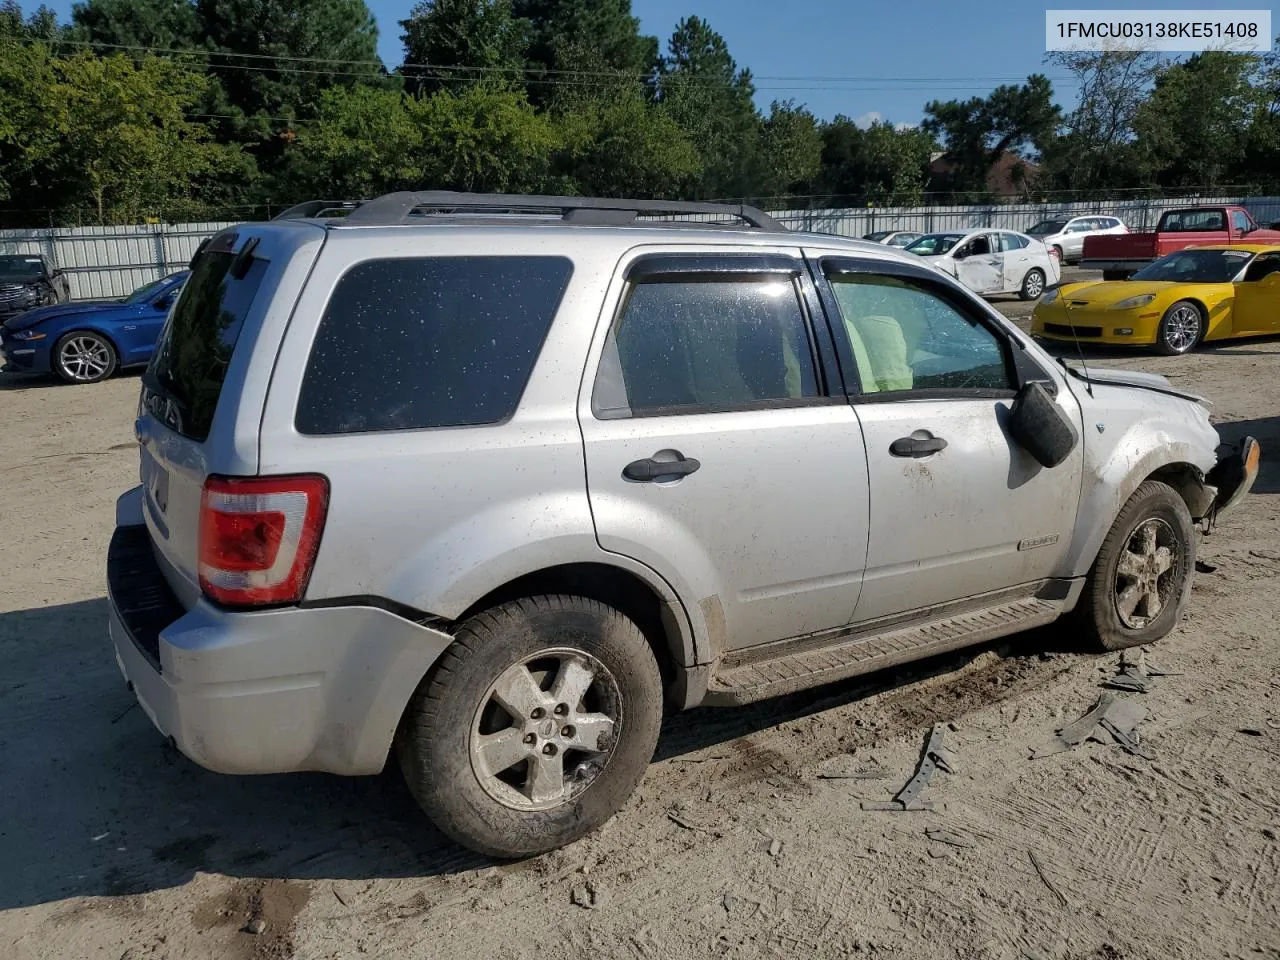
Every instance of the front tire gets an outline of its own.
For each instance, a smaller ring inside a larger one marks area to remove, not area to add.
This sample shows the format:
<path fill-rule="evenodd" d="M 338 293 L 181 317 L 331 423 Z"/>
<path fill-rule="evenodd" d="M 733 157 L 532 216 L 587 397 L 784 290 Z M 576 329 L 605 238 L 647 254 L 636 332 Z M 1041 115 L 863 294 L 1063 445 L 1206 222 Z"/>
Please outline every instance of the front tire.
<path fill-rule="evenodd" d="M 621 808 L 641 780 L 656 747 L 662 714 L 662 681 L 651 647 L 635 623 L 613 608 L 583 597 L 552 595 L 514 600 L 474 616 L 461 626 L 454 641 L 412 699 L 396 741 L 403 776 L 418 803 L 446 835 L 480 853 L 499 858 L 527 857 L 563 846 L 598 828 Z"/>
<path fill-rule="evenodd" d="M 1020 299 L 1025 301 L 1038 300 L 1043 293 L 1045 288 L 1046 277 L 1044 272 L 1038 268 L 1032 268 L 1025 275 L 1019 293 Z"/>
<path fill-rule="evenodd" d="M 1195 528 L 1185 502 L 1173 488 L 1161 482 L 1148 480 L 1141 484 L 1121 510 L 1100 549 L 1074 616 L 1090 645 L 1106 652 L 1154 642 L 1172 631 L 1189 600 L 1195 560 Z"/>
<path fill-rule="evenodd" d="M 90 331 L 72 331 L 59 338 L 54 346 L 52 358 L 53 371 L 65 382 L 79 384 L 94 383 L 108 378 L 113 374 L 118 364 L 118 359 L 114 346 L 101 335 Z"/>
<path fill-rule="evenodd" d="M 1165 313 L 1160 322 L 1157 332 L 1156 346 L 1159 352 L 1166 355 L 1180 355 L 1190 352 L 1202 340 L 1205 330 L 1204 316 L 1199 306 L 1188 300 L 1182 300 L 1173 304 Z"/>

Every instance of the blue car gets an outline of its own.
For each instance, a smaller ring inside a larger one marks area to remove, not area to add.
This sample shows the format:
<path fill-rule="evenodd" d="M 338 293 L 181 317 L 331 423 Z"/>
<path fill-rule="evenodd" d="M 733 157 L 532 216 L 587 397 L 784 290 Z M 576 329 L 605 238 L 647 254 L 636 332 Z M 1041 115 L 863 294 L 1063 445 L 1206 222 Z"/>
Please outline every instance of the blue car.
<path fill-rule="evenodd" d="M 142 287 L 123 300 L 70 302 L 31 309 L 8 320 L 0 329 L 0 354 L 5 372 L 54 373 L 69 383 L 91 383 L 110 377 L 117 368 L 148 363 L 170 307 L 175 301 L 190 272 L 184 270 Z"/>

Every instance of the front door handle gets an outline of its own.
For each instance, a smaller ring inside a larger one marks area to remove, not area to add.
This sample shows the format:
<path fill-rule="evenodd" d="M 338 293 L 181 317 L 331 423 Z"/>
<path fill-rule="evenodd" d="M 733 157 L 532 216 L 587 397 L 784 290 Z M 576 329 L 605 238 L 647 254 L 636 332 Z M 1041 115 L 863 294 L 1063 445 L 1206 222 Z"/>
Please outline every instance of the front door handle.
<path fill-rule="evenodd" d="M 622 472 L 625 479 L 635 482 L 651 482 L 678 478 L 690 475 L 699 469 L 701 465 L 697 459 L 684 457 L 679 451 L 669 450 L 657 451 L 653 457 L 634 461 L 625 466 Z"/>
<path fill-rule="evenodd" d="M 934 437 L 926 431 L 918 431 L 911 436 L 897 439 L 890 444 L 889 451 L 892 456 L 899 457 L 921 458 L 929 456 L 942 450 L 948 445 L 945 439 Z"/>

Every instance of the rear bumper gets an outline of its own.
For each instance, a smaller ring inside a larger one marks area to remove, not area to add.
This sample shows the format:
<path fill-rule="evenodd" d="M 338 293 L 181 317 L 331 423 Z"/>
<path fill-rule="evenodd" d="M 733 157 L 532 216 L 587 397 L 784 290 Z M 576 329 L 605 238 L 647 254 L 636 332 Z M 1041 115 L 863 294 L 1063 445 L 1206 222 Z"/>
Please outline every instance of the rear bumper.
<path fill-rule="evenodd" d="M 1212 513 L 1217 516 L 1237 505 L 1251 490 L 1257 478 L 1261 456 L 1261 447 L 1253 437 L 1246 437 L 1224 456 L 1220 456 L 1218 462 L 1206 477 L 1206 483 L 1217 489 Z"/>
<path fill-rule="evenodd" d="M 289 608 L 248 613 L 224 611 L 203 600 L 185 611 L 163 579 L 144 526 L 120 526 L 113 537 L 108 559 L 109 629 L 117 661 L 148 717 L 190 759 L 213 771 L 238 774 L 319 771 L 350 775 L 373 774 L 381 770 L 406 703 L 431 665 L 451 641 L 451 636 L 373 607 Z"/>

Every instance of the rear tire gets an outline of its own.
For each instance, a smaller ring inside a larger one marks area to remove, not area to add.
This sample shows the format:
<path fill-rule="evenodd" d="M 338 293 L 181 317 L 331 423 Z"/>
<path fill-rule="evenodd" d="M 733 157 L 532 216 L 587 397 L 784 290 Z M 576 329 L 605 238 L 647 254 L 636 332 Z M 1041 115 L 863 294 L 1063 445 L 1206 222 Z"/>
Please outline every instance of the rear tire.
<path fill-rule="evenodd" d="M 452 839 L 483 854 L 500 858 L 526 857 L 564 846 L 599 827 L 619 810 L 641 780 L 656 747 L 663 708 L 663 684 L 652 649 L 635 623 L 613 608 L 583 597 L 552 595 L 514 600 L 476 615 L 461 625 L 455 640 L 411 700 L 396 741 L 401 768 L 411 792 L 436 825 Z"/>
<path fill-rule="evenodd" d="M 78 384 L 94 383 L 108 378 L 114 373 L 118 363 L 118 357 L 112 344 L 100 334 L 85 330 L 67 332 L 55 342 L 51 359 L 53 370 L 64 382 Z"/>
<path fill-rule="evenodd" d="M 1197 304 L 1188 300 L 1182 300 L 1173 304 L 1165 313 L 1161 320 L 1157 331 L 1156 346 L 1158 351 L 1165 355 L 1179 355 L 1187 353 L 1194 349 L 1203 339 L 1206 326 L 1204 313 Z"/>
<path fill-rule="evenodd" d="M 1162 482 L 1148 480 L 1141 484 L 1121 510 L 1106 538 L 1088 575 L 1084 591 L 1073 616 L 1089 645 L 1103 651 L 1115 651 L 1156 641 L 1172 631 L 1188 602 L 1195 562 L 1195 528 L 1187 506 L 1175 490 Z"/>
<path fill-rule="evenodd" d="M 1019 293 L 1019 298 L 1025 301 L 1038 300 L 1045 290 L 1046 276 L 1040 268 L 1031 268 L 1025 275 Z"/>

